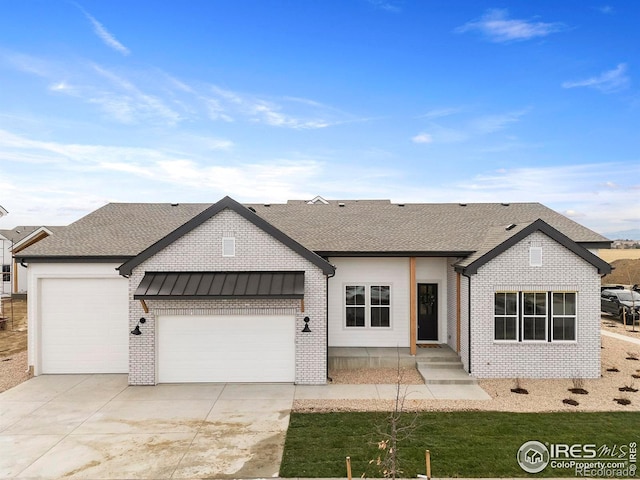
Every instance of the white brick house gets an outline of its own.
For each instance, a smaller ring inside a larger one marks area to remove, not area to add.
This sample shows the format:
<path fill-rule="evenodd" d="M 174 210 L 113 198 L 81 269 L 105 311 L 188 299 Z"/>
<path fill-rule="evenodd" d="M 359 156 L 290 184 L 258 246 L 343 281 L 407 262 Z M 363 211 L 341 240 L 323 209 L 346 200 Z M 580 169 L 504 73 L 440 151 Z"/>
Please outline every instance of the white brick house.
<path fill-rule="evenodd" d="M 388 201 L 327 201 L 321 198 L 284 204 L 242 205 L 227 197 L 214 204 L 110 204 L 21 252 L 18 260 L 29 264 L 29 361 L 36 373 L 127 371 L 132 385 L 180 382 L 266 381 L 325 384 L 329 347 L 376 347 L 403 348 L 414 354 L 421 344 L 447 343 L 460 357 L 466 370 L 476 377 L 599 377 L 599 278 L 611 268 L 589 250 L 609 247 L 609 240 L 539 204 L 392 204 Z"/>

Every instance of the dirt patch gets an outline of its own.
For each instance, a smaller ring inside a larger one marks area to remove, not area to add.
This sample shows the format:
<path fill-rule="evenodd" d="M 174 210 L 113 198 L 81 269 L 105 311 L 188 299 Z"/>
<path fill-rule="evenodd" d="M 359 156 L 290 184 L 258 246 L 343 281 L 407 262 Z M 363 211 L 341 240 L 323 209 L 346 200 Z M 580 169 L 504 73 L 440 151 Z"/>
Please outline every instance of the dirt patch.
<path fill-rule="evenodd" d="M 333 384 L 396 384 L 398 377 L 398 372 L 397 368 L 377 368 L 375 369 L 350 369 L 330 370 L 329 375 Z M 424 381 L 415 367 L 410 368 L 402 368 L 400 371 L 401 383 L 409 385 L 414 384 L 424 384 Z"/>
<path fill-rule="evenodd" d="M 27 370 L 27 350 L 22 351 L 5 357 L 0 357 L 0 392 L 5 391 L 31 378 L 31 376 Z"/>
<path fill-rule="evenodd" d="M 7 357 L 27 349 L 27 319 L 26 300 L 22 299 L 2 299 L 2 316 L 5 320 L 0 325 L 0 357 Z"/>
<path fill-rule="evenodd" d="M 604 285 L 611 284 L 616 284 L 629 285 L 640 284 L 640 258 L 634 259 L 620 259 L 610 262 L 613 269 L 611 273 L 602 277 L 601 283 Z"/>

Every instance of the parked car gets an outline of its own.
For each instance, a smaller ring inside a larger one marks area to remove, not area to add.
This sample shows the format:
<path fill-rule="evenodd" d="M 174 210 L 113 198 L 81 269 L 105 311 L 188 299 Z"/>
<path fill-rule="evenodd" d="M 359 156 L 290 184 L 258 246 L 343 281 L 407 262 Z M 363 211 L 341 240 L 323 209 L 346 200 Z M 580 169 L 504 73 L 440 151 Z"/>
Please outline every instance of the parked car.
<path fill-rule="evenodd" d="M 611 315 L 616 316 L 622 321 L 626 316 L 627 324 L 631 324 L 640 318 L 640 293 L 631 290 L 617 289 L 607 289 L 601 291 L 601 311 Z"/>

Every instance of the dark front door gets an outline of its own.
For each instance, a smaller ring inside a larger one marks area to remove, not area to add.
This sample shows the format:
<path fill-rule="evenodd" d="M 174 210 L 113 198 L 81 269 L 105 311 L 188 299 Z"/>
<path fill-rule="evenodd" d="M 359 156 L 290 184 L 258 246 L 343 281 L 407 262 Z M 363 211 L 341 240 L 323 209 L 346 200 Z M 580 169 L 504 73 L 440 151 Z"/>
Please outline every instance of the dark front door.
<path fill-rule="evenodd" d="M 417 308 L 417 341 L 438 341 L 438 285 L 431 283 L 418 283 Z"/>

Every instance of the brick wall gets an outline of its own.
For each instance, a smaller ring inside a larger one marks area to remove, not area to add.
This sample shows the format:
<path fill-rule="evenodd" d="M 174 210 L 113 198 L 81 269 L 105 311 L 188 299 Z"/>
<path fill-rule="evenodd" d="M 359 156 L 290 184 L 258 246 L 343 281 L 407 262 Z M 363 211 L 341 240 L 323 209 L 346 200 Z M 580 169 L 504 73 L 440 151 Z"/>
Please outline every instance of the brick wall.
<path fill-rule="evenodd" d="M 480 378 L 495 377 L 520 378 L 596 378 L 600 376 L 600 278 L 596 268 L 542 233 L 535 232 L 483 266 L 471 277 L 471 339 L 471 374 Z M 494 294 L 499 291 L 577 291 L 577 341 L 562 343 L 551 342 L 535 343 L 526 342 L 502 343 L 494 342 Z M 542 246 L 542 267 L 529 267 L 529 246 Z"/>
<path fill-rule="evenodd" d="M 156 383 L 156 357 L 155 328 L 157 315 L 193 311 L 197 314 L 290 314 L 296 317 L 296 366 L 295 381 L 299 384 L 326 384 L 326 279 L 322 270 L 290 249 L 250 222 L 227 208 L 138 266 L 133 270 L 129 284 L 130 306 L 130 328 L 134 328 L 141 316 L 148 320 L 142 328 L 144 334 L 130 337 L 130 358 L 129 381 L 130 385 L 152 385 Z M 177 300 L 147 301 L 150 312 L 145 314 L 139 301 L 132 297 L 146 271 L 243 271 L 247 270 L 280 270 L 305 271 L 304 313 L 301 300 L 278 299 L 270 300 Z M 222 257 L 222 238 L 227 236 L 236 238 L 236 255 L 232 257 Z M 310 318 L 311 333 L 301 333 L 306 315 Z"/>

